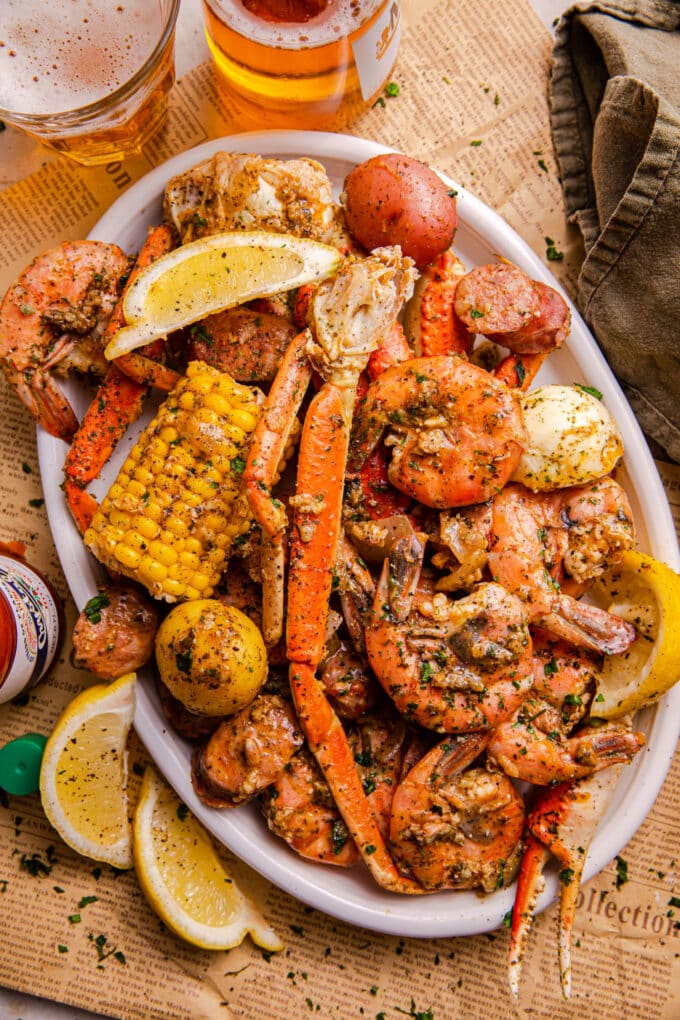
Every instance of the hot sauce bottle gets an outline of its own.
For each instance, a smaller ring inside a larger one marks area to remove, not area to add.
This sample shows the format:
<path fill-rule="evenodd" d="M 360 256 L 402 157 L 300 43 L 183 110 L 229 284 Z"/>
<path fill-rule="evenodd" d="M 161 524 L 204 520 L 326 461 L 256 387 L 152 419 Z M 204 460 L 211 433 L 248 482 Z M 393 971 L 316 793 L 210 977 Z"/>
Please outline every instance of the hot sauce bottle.
<path fill-rule="evenodd" d="M 0 543 L 0 703 L 6 702 L 27 691 L 43 678 L 59 653 L 64 635 L 64 612 L 60 599 L 50 582 L 24 559 L 25 548 L 21 543 Z"/>

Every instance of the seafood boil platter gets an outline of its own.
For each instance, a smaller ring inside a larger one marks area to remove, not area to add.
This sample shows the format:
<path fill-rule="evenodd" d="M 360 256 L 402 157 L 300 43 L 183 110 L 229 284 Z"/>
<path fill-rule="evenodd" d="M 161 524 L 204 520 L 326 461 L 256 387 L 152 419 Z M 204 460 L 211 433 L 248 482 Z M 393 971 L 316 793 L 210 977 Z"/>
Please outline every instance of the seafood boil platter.
<path fill-rule="evenodd" d="M 364 867 L 329 868 L 296 855 L 272 833 L 254 803 L 228 809 L 209 807 L 196 795 L 191 778 L 192 746 L 169 725 L 160 703 L 152 669 L 141 669 L 134 726 L 152 758 L 184 802 L 219 841 L 280 888 L 318 910 L 352 924 L 388 934 L 413 937 L 441 937 L 471 935 L 497 929 L 514 903 L 514 885 L 481 895 L 475 890 L 434 891 L 422 896 L 401 895 L 378 886 Z M 351 169 L 370 158 L 392 151 L 367 140 L 319 132 L 261 132 L 213 140 L 177 156 L 152 171 L 117 200 L 91 232 L 91 239 L 116 244 L 129 254 L 140 250 L 150 226 L 161 222 L 163 194 L 169 180 L 219 152 L 251 153 L 284 161 L 308 156 L 326 168 L 336 200 Z M 625 454 L 614 475 L 630 500 L 638 548 L 678 569 L 680 565 L 674 525 L 660 479 L 634 415 L 583 320 L 570 304 L 571 330 L 567 341 L 550 354 L 533 385 L 562 384 L 596 388 L 619 429 Z M 584 874 L 586 881 L 608 864 L 627 843 L 649 812 L 668 770 L 676 744 L 680 711 L 680 689 L 676 687 L 655 705 L 640 712 L 634 726 L 644 734 L 645 746 L 623 769 L 613 797 L 590 846 Z M 467 269 L 503 258 L 535 280 L 560 290 L 545 264 L 500 216 L 463 188 L 443 176 L 444 183 L 456 192 L 458 222 L 452 249 Z M 86 549 L 66 503 L 62 486 L 66 443 L 39 428 L 38 451 L 47 511 L 57 551 L 76 606 L 80 609 L 96 594 L 103 577 L 102 568 Z M 99 501 L 105 497 L 140 432 L 152 418 L 162 397 L 155 393 L 117 447 L 90 489 Z M 63 386 L 78 419 L 91 403 L 92 388 L 71 377 Z M 540 909 L 556 899 L 561 886 L 555 865 L 546 870 L 546 887 L 537 904 Z"/>

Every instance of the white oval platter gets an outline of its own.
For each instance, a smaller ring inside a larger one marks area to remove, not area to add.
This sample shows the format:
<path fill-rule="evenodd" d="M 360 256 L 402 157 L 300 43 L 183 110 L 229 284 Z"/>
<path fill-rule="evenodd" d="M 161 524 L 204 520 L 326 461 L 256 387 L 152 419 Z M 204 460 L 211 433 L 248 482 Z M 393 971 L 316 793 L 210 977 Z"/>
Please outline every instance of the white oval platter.
<path fill-rule="evenodd" d="M 270 833 L 256 806 L 248 805 L 232 811 L 205 807 L 193 792 L 190 776 L 191 747 L 168 727 L 155 692 L 151 673 L 140 677 L 135 727 L 153 759 L 182 799 L 220 842 L 282 889 L 316 909 L 363 928 L 408 937 L 465 936 L 498 929 L 513 902 L 514 886 L 483 897 L 473 892 L 446 892 L 416 897 L 389 894 L 376 886 L 362 865 L 348 871 L 305 861 Z M 347 173 L 358 163 L 388 149 L 370 141 L 346 135 L 317 132 L 258 132 L 212 140 L 178 155 L 150 172 L 117 200 L 93 229 L 91 238 L 117 243 L 128 252 L 138 251 L 149 225 L 160 222 L 163 189 L 170 177 L 189 168 L 219 150 L 253 153 L 281 158 L 312 157 L 324 164 L 338 196 Z M 637 524 L 639 547 L 680 570 L 677 540 L 665 493 L 646 443 L 627 402 L 584 322 L 572 306 L 573 327 L 567 344 L 549 358 L 537 382 L 584 383 L 600 390 L 622 433 L 625 446 L 624 464 L 617 476 L 630 495 Z M 680 685 L 654 708 L 643 711 L 637 722 L 647 735 L 647 744 L 635 761 L 624 769 L 614 799 L 593 840 L 584 877 L 593 877 L 621 851 L 649 812 L 669 768 L 679 734 L 680 718 Z M 58 554 L 76 605 L 80 609 L 94 593 L 103 573 L 84 548 L 64 501 L 61 485 L 66 445 L 38 428 L 38 452 L 47 511 Z M 468 267 L 493 261 L 498 254 L 508 259 L 535 278 L 558 287 L 544 263 L 506 222 L 466 189 L 444 178 L 458 193 L 458 226 L 453 249 Z M 150 410 L 124 439 L 91 491 L 101 498 L 113 480 L 138 431 L 150 416 Z M 93 393 L 81 384 L 69 380 L 66 390 L 77 414 L 83 414 Z M 558 896 L 557 870 L 551 869 L 538 908 L 543 909 Z"/>

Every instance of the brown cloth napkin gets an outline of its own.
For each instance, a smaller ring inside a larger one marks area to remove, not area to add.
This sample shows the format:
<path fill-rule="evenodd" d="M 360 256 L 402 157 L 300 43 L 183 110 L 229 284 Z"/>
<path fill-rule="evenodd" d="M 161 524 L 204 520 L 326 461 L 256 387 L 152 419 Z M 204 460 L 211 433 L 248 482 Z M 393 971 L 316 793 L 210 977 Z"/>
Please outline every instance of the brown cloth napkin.
<path fill-rule="evenodd" d="M 578 281 L 577 304 L 624 389 L 644 431 L 664 448 L 669 457 L 680 462 L 680 31 L 680 4 L 663 0 L 587 0 L 569 9 L 557 25 L 551 86 L 551 122 L 568 216 L 581 229 L 587 254 Z"/>

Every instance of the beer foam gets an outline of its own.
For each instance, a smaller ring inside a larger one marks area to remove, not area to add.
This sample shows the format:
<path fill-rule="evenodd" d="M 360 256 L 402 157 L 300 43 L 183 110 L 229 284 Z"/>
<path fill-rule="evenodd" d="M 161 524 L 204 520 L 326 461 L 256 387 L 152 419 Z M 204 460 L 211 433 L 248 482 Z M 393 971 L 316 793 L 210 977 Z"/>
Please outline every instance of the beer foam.
<path fill-rule="evenodd" d="M 76 109 L 101 99 L 129 80 L 152 52 L 161 34 L 162 19 L 159 4 L 120 2 L 101 3 L 96 0 L 53 0 L 48 4 L 31 0 L 2 0 L 0 7 L 0 107 L 22 114 L 52 114 Z"/>
<path fill-rule="evenodd" d="M 323 12 L 303 23 L 267 21 L 252 14 L 237 0 L 208 0 L 208 5 L 216 17 L 238 34 L 261 44 L 286 49 L 316 48 L 346 37 L 353 33 L 379 9 L 384 0 L 332 0 Z"/>

